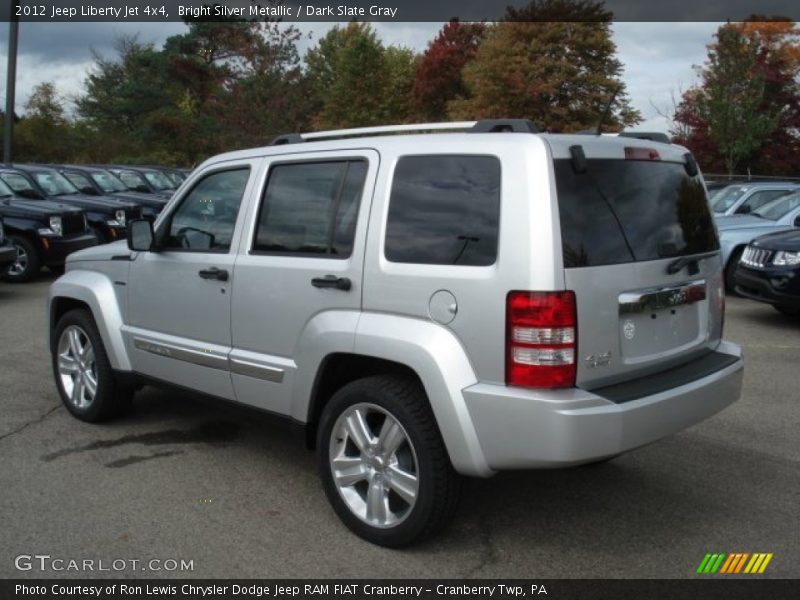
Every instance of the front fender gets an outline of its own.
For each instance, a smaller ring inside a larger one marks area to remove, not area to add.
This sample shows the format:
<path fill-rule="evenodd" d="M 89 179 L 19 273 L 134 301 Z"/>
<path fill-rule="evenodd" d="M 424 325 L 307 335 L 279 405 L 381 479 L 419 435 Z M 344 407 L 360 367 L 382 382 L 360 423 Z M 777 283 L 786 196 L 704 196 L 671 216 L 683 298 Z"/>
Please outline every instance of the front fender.
<path fill-rule="evenodd" d="M 403 364 L 414 370 L 421 379 L 454 468 L 461 474 L 485 477 L 494 474 L 485 458 L 473 423 L 465 403 L 462 390 L 477 383 L 477 378 L 462 345 L 452 331 L 433 322 L 384 314 L 364 313 L 358 321 L 355 339 L 355 354 L 381 358 Z"/>
<path fill-rule="evenodd" d="M 55 313 L 54 309 L 57 299 L 66 299 L 80 301 L 88 306 L 97 326 L 112 367 L 119 371 L 131 371 L 131 364 L 124 343 L 121 330 L 123 320 L 112 280 L 104 274 L 88 270 L 74 269 L 64 274 L 50 286 L 48 301 L 48 318 L 50 325 L 49 331 L 53 332 L 56 324 L 54 320 Z"/>

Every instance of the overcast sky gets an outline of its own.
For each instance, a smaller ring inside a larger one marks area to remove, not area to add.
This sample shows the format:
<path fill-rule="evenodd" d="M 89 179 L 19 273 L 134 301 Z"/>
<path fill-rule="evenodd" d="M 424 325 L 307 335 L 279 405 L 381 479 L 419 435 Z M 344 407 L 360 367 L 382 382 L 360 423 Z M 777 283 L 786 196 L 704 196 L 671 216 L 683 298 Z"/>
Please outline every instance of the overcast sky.
<path fill-rule="evenodd" d="M 670 110 L 672 97 L 693 84 L 696 79 L 693 65 L 703 64 L 706 57 L 706 48 L 719 24 L 715 23 L 637 23 L 625 22 L 613 24 L 614 39 L 624 68 L 623 77 L 634 106 L 640 110 L 645 120 L 636 129 L 666 131 L 669 123 L 657 113 Z M 21 112 L 33 87 L 40 82 L 49 81 L 55 84 L 60 94 L 68 101 L 82 92 L 84 79 L 93 62 L 91 49 L 113 58 L 115 41 L 119 36 L 138 34 L 140 41 L 162 44 L 167 37 L 184 32 L 187 28 L 181 23 L 21 23 L 20 27 L 17 75 L 17 111 Z M 404 45 L 421 52 L 440 28 L 442 23 L 373 23 L 384 43 Z M 0 96 L 5 100 L 8 29 L 5 23 L 0 23 Z M 299 23 L 300 30 L 311 35 L 311 39 L 303 42 L 302 52 L 334 24 Z"/>

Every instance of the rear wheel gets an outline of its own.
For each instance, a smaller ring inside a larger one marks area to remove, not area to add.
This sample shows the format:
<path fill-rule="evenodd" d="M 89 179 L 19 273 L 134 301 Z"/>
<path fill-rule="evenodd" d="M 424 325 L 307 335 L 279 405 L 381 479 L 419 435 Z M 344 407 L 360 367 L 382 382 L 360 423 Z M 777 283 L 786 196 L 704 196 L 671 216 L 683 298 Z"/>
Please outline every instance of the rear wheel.
<path fill-rule="evenodd" d="M 131 403 L 132 391 L 118 382 L 109 361 L 100 336 L 91 314 L 87 310 L 77 309 L 65 313 L 58 322 L 55 332 L 56 347 L 52 357 L 52 364 L 58 390 L 65 406 L 76 418 L 89 422 L 98 422 L 110 419 L 124 410 Z"/>
<path fill-rule="evenodd" d="M 800 316 L 800 308 L 790 307 L 789 306 L 773 305 L 774 308 L 783 315 L 795 317 L 796 316 Z"/>
<path fill-rule="evenodd" d="M 42 264 L 38 249 L 33 241 L 26 237 L 21 235 L 9 235 L 8 239 L 11 244 L 17 251 L 17 257 L 8 270 L 5 275 L 5 279 L 11 282 L 25 282 L 34 278 L 39 273 Z"/>
<path fill-rule="evenodd" d="M 427 399 L 417 382 L 410 378 L 397 376 L 374 376 L 347 384 L 334 395 L 324 409 L 318 432 L 319 469 L 326 495 L 341 519 L 357 535 L 375 544 L 398 547 L 426 538 L 441 529 L 451 518 L 459 495 L 460 479 L 452 467 Z"/>
<path fill-rule="evenodd" d="M 735 291 L 735 284 L 734 275 L 738 264 L 743 253 L 743 248 L 737 248 L 732 253 L 726 266 L 724 274 L 725 284 L 726 290 L 729 295 L 737 295 Z"/>

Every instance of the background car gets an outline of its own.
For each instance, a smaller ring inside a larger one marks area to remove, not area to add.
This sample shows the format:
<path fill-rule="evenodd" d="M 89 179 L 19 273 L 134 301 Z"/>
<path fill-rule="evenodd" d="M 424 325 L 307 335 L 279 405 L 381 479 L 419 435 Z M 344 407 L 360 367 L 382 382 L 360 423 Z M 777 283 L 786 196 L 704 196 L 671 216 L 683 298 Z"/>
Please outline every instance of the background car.
<path fill-rule="evenodd" d="M 6 236 L 10 245 L 14 248 L 14 260 L 3 275 L 7 281 L 16 282 L 28 281 L 38 274 L 42 266 L 46 266 L 57 274 L 63 270 L 66 258 L 71 252 L 96 245 L 97 241 L 95 235 L 88 227 L 84 212 L 74 206 L 42 199 L 31 199 L 18 196 L 0 177 L 0 217 L 2 217 Z"/>
<path fill-rule="evenodd" d="M 135 191 L 150 193 L 169 199 L 177 188 L 164 174 L 154 170 L 145 168 L 114 165 L 97 165 L 107 169 L 123 181 L 126 186 Z"/>
<path fill-rule="evenodd" d="M 800 226 L 800 191 L 773 200 L 755 211 L 749 215 L 737 215 L 718 218 L 716 222 L 719 234 L 723 263 L 725 267 L 725 278 L 726 286 L 729 291 L 735 291 L 734 272 L 747 244 L 755 238 L 768 233 L 788 230 Z"/>
<path fill-rule="evenodd" d="M 754 239 L 745 249 L 736 269 L 734 278 L 737 293 L 754 300 L 771 304 L 775 309 L 784 314 L 794 316 L 800 315 L 800 230 L 795 230 L 770 234 Z"/>
<path fill-rule="evenodd" d="M 99 243 L 105 243 L 125 237 L 126 222 L 142 217 L 142 206 L 105 196 L 97 197 L 81 194 L 78 189 L 56 170 L 45 167 L 29 165 L 14 165 L 13 168 L 0 169 L 0 177 L 18 194 L 26 197 L 48 199 L 77 207 L 85 211 L 87 220 Z"/>
<path fill-rule="evenodd" d="M 800 190 L 800 185 L 791 183 L 778 182 L 780 183 L 753 183 L 728 185 L 715 193 L 710 197 L 711 206 L 715 217 L 726 216 L 737 214 L 748 214 L 778 197 Z"/>
<path fill-rule="evenodd" d="M 142 216 L 151 221 L 155 219 L 166 204 L 166 200 L 156 195 L 129 190 L 121 180 L 108 171 L 94 167 L 67 165 L 51 165 L 57 170 L 84 194 L 95 196 L 108 196 L 142 205 Z"/>

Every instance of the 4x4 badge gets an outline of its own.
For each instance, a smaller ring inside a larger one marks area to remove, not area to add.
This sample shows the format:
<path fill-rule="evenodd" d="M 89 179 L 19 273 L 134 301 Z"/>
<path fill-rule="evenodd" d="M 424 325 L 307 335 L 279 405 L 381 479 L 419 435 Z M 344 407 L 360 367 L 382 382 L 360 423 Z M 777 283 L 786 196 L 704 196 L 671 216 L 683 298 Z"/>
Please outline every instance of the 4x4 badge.
<path fill-rule="evenodd" d="M 593 368 L 601 366 L 606 366 L 610 365 L 612 357 L 612 351 L 608 351 L 604 353 L 593 354 L 588 356 L 584 359 L 585 363 L 588 368 Z"/>
<path fill-rule="evenodd" d="M 631 340 L 635 337 L 635 324 L 630 320 L 625 320 L 623 327 L 623 332 L 626 339 Z"/>

